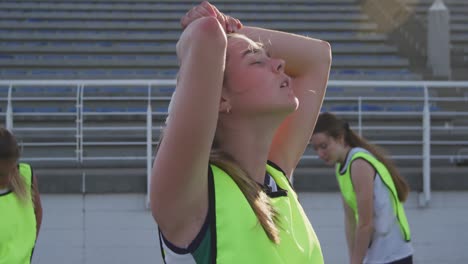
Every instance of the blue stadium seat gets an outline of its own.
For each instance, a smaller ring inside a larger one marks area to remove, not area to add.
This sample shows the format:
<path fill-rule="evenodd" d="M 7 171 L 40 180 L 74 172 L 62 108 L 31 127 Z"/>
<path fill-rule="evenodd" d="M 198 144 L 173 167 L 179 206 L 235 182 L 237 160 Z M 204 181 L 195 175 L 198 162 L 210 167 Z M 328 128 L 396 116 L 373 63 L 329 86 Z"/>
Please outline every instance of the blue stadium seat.
<path fill-rule="evenodd" d="M 13 112 L 16 113 L 26 113 L 35 112 L 35 108 L 31 107 L 13 107 Z"/>
<path fill-rule="evenodd" d="M 385 108 L 379 105 L 366 104 L 362 104 L 361 106 L 361 110 L 364 111 L 383 111 L 384 109 Z"/>
<path fill-rule="evenodd" d="M 441 111 L 441 108 L 437 106 L 431 105 L 429 108 L 431 112 L 434 111 Z"/>
<path fill-rule="evenodd" d="M 345 90 L 346 89 L 342 87 L 330 86 L 328 87 L 327 88 L 327 92 L 336 93 L 343 93 Z"/>
<path fill-rule="evenodd" d="M 112 42 L 98 42 L 97 44 L 100 46 L 105 47 L 109 47 L 113 45 Z"/>
<path fill-rule="evenodd" d="M 127 111 L 125 107 L 98 107 L 94 110 L 97 112 L 101 112 L 105 113 L 112 112 L 125 112 Z"/>
<path fill-rule="evenodd" d="M 146 87 L 131 87 L 130 89 L 129 87 L 129 92 L 130 90 L 132 94 L 144 95 L 148 95 L 148 88 Z"/>
<path fill-rule="evenodd" d="M 414 86 L 412 87 L 400 87 L 400 91 L 409 92 L 418 92 L 420 93 L 424 91 L 423 87 Z"/>
<path fill-rule="evenodd" d="M 115 95 L 124 93 L 128 90 L 126 88 L 116 87 L 102 87 L 97 89 L 99 90 L 97 91 L 104 93 L 108 93 L 115 94 Z"/>
<path fill-rule="evenodd" d="M 99 89 L 95 87 L 84 87 L 83 90 L 84 93 L 97 93 Z"/>
<path fill-rule="evenodd" d="M 422 109 L 421 107 L 413 105 L 392 105 L 394 106 L 389 106 L 387 107 L 387 111 L 404 112 L 408 112 L 421 111 Z"/>
<path fill-rule="evenodd" d="M 9 69 L 2 70 L 3 73 L 7 75 L 18 76 L 18 75 L 20 76 L 24 76 L 28 74 L 28 71 L 26 70 L 10 69 Z"/>
<path fill-rule="evenodd" d="M 178 71 L 174 69 L 170 69 L 172 70 L 164 70 L 158 71 L 160 74 L 168 77 L 175 78 L 175 75 L 176 77 Z"/>
<path fill-rule="evenodd" d="M 31 72 L 32 75 L 57 75 L 57 70 L 44 70 L 38 69 L 40 70 L 33 69 Z"/>
<path fill-rule="evenodd" d="M 400 88 L 401 87 L 375 87 L 372 89 L 376 92 L 393 92 L 391 93 L 398 92 Z"/>
<path fill-rule="evenodd" d="M 121 69 L 116 69 L 118 70 L 113 70 L 112 69 L 111 74 L 116 75 L 131 75 L 133 72 L 131 70 Z"/>
<path fill-rule="evenodd" d="M 334 105 L 336 106 L 331 106 L 329 107 L 329 111 L 333 112 L 335 111 L 342 112 L 357 111 L 357 106 L 349 105 Z"/>
<path fill-rule="evenodd" d="M 66 55 L 67 59 L 78 60 L 84 60 L 88 59 L 88 56 L 86 55 L 67 55 L 67 57 Z"/>
<path fill-rule="evenodd" d="M 157 75 L 159 71 L 156 69 L 138 69 L 134 71 L 136 72 L 134 73 L 139 74 L 146 75 L 155 76 Z"/>
<path fill-rule="evenodd" d="M 37 107 L 35 110 L 35 112 L 49 113 L 53 113 L 62 112 L 60 108 L 58 107 Z"/>
<path fill-rule="evenodd" d="M 143 107 L 128 107 L 127 110 L 129 112 L 142 113 L 147 111 L 147 108 Z"/>
<path fill-rule="evenodd" d="M 43 54 L 42 59 L 47 60 L 61 60 L 65 59 L 65 56 L 61 55 L 44 55 Z M 33 59 L 32 57 L 31 59 Z"/>
<path fill-rule="evenodd" d="M 0 54 L 0 59 L 6 59 L 10 60 L 16 58 L 12 55 Z"/>
<path fill-rule="evenodd" d="M 154 107 L 153 110 L 153 112 L 158 112 L 167 113 L 168 111 L 168 107 Z"/>
<path fill-rule="evenodd" d="M 14 90 L 14 92 L 27 93 L 42 93 L 44 92 L 44 88 L 42 87 L 15 87 Z"/>
<path fill-rule="evenodd" d="M 93 69 L 91 70 L 87 70 L 83 71 L 83 74 L 90 76 L 102 76 L 106 75 L 107 72 L 103 70 Z"/>
<path fill-rule="evenodd" d="M 74 89 L 70 87 L 49 87 L 44 90 L 48 93 L 69 93 L 74 91 Z"/>
<path fill-rule="evenodd" d="M 337 72 L 340 74 L 347 75 L 359 75 L 362 73 L 359 70 L 349 69 L 345 70 L 341 70 Z"/>
<path fill-rule="evenodd" d="M 175 87 L 167 87 L 161 86 L 163 87 L 158 87 L 157 90 L 158 92 L 165 93 L 173 93 L 175 91 Z"/>
<path fill-rule="evenodd" d="M 103 60 L 112 60 L 113 58 L 113 56 L 111 55 L 96 55 L 92 56 L 92 59 Z"/>

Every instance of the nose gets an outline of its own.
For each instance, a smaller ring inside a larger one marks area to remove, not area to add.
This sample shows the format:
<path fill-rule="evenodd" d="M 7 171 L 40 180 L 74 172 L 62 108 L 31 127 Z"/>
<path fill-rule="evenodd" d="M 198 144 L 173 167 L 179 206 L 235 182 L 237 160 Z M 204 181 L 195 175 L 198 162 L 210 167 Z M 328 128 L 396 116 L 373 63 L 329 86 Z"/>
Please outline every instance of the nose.
<path fill-rule="evenodd" d="M 284 72 L 285 62 L 284 60 L 280 59 L 275 59 L 273 65 L 273 70 L 278 73 L 280 73 Z"/>
<path fill-rule="evenodd" d="M 319 150 L 317 151 L 318 153 L 319 158 L 323 160 L 325 156 L 325 151 L 323 150 Z"/>

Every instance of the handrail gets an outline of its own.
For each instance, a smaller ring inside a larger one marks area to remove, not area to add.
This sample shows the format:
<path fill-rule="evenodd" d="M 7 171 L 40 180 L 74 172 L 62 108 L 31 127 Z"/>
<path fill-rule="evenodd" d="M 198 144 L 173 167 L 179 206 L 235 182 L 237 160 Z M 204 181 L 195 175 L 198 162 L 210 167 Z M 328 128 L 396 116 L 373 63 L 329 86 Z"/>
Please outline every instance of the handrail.
<path fill-rule="evenodd" d="M 70 145 L 75 145 L 75 157 L 33 157 L 25 159 L 32 161 L 74 161 L 79 164 L 93 160 L 121 161 L 126 160 L 139 160 L 146 161 L 148 188 L 150 177 L 153 145 L 158 144 L 152 140 L 153 132 L 161 131 L 162 125 L 153 123 L 151 118 L 167 116 L 167 111 L 154 111 L 150 106 L 159 101 L 169 101 L 171 96 L 152 96 L 158 86 L 175 87 L 176 79 L 164 80 L 0 80 L 0 85 L 9 86 L 9 96 L 6 100 L 10 111 L 6 113 L 6 120 L 13 128 L 13 117 L 26 117 L 40 116 L 46 118 L 55 118 L 66 116 L 74 116 L 76 124 L 72 127 L 56 127 L 46 128 L 18 127 L 13 131 L 22 132 L 46 132 L 75 131 L 75 143 L 63 142 L 38 143 L 34 142 L 21 144 L 27 146 L 42 146 L 46 145 L 66 147 Z M 395 160 L 419 160 L 423 162 L 423 186 L 424 192 L 420 197 L 421 204 L 426 205 L 430 199 L 430 188 L 431 160 L 452 160 L 464 158 L 464 153 L 441 155 L 431 153 L 431 146 L 464 146 L 468 142 L 459 138 L 452 140 L 437 140 L 431 141 L 431 132 L 438 131 L 455 131 L 459 133 L 468 130 L 468 126 L 462 124 L 454 125 L 448 123 L 444 126 L 431 124 L 431 119 L 435 122 L 448 118 L 468 116 L 468 111 L 461 112 L 452 110 L 431 109 L 431 103 L 446 104 L 458 102 L 463 103 L 468 102 L 468 98 L 464 96 L 458 97 L 442 97 L 432 96 L 428 89 L 439 89 L 468 88 L 468 81 L 358 81 L 332 80 L 327 84 L 331 87 L 343 87 L 358 91 L 347 97 L 335 92 L 329 93 L 325 100 L 325 104 L 332 102 L 353 104 L 353 111 L 333 111 L 347 117 L 351 117 L 358 122 L 353 126 L 359 133 L 382 130 L 395 131 L 414 131 L 422 135 L 422 140 L 381 140 L 376 142 L 385 145 L 400 145 L 409 144 L 422 146 L 422 155 L 391 155 Z M 146 146 L 146 156 L 126 156 L 119 153 L 112 157 L 84 155 L 87 147 L 104 145 L 123 146 Z M 75 111 L 54 113 L 40 110 L 13 112 L 13 103 L 46 102 L 68 102 L 75 101 Z M 58 92 L 54 92 L 49 95 L 45 94 L 35 97 L 21 92 L 21 96 L 14 96 L 13 87 L 34 86 L 46 86 L 71 86 L 76 87 L 76 96 L 63 96 Z M 101 101 L 111 101 L 115 103 L 127 101 L 142 107 L 142 111 L 127 112 L 125 107 L 119 112 L 101 112 L 103 110 L 85 111 L 85 104 L 93 102 L 95 104 Z M 85 92 L 88 87 L 105 87 L 114 85 L 127 89 L 132 86 L 140 86 L 148 88 L 146 94 L 140 90 L 136 96 L 123 96 L 119 93 L 114 96 L 94 94 L 88 96 Z M 98 132 L 109 133 L 124 132 L 122 133 L 146 132 L 146 141 L 141 140 L 142 134 L 138 134 L 136 141 L 126 140 L 117 143 L 93 140 L 88 132 Z M 140 123 L 123 126 L 96 125 L 88 123 L 88 119 L 94 116 L 98 117 L 127 116 L 137 116 Z M 406 116 L 416 119 L 421 118 L 422 126 L 418 122 L 407 126 L 399 125 L 378 125 L 372 126 L 366 125 L 367 117 L 390 118 L 394 121 L 397 116 Z M 369 96 L 365 93 L 357 94 L 360 90 L 369 87 L 404 87 L 418 88 L 417 93 L 411 90 L 409 95 L 405 90 L 382 89 L 378 94 L 390 93 L 391 96 Z M 377 105 L 381 102 L 401 102 L 418 104 L 414 107 L 397 109 L 403 111 L 389 110 L 388 104 L 381 105 L 376 111 L 365 107 L 370 103 Z M 305 154 L 302 160 L 317 159 L 315 155 Z M 146 123 L 142 118 L 146 115 Z M 396 96 L 399 92 L 403 96 Z"/>

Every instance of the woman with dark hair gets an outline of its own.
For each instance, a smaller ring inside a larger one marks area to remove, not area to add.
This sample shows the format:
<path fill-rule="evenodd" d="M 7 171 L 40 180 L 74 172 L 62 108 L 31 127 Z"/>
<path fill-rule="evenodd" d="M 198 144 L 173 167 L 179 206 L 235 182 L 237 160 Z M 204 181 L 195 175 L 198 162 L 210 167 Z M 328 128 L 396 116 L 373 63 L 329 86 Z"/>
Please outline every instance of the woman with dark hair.
<path fill-rule="evenodd" d="M 38 235 L 42 219 L 42 210 L 38 187 L 37 179 L 34 175 L 31 166 L 25 163 L 18 163 L 20 152 L 15 137 L 6 128 L 0 128 L 0 231 L 0 263 L 30 264 L 34 248 Z"/>
<path fill-rule="evenodd" d="M 403 206 L 403 202 L 407 199 L 409 188 L 406 182 L 400 174 L 395 166 L 385 155 L 381 149 L 369 143 L 353 131 L 347 122 L 330 113 L 321 113 L 319 117 L 310 142 L 319 156 L 325 163 L 336 167 L 336 175 L 342 195 L 345 212 L 345 228 L 350 260 L 350 264 L 372 263 L 385 264 L 383 263 L 402 264 L 412 263 L 413 248 L 410 242 L 411 238 L 410 230 Z"/>

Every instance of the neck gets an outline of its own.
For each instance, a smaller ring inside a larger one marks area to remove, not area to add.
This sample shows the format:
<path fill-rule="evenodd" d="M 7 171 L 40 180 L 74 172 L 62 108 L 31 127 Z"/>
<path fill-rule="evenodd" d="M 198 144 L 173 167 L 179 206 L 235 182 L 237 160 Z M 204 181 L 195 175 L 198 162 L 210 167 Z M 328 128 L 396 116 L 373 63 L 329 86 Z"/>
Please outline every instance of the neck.
<path fill-rule="evenodd" d="M 344 164 L 348 155 L 349 151 L 350 153 L 351 147 L 347 146 L 345 146 L 344 150 L 339 157 L 339 162 L 340 164 Z"/>
<path fill-rule="evenodd" d="M 280 124 L 277 117 L 264 120 L 269 118 L 257 118 L 256 120 L 248 119 L 237 119 L 229 117 L 230 118 L 229 122 L 221 122 L 218 126 L 217 139 L 220 144 L 220 149 L 233 157 L 238 162 L 240 167 L 247 172 L 248 175 L 258 183 L 263 184 L 265 175 L 265 169 L 271 144 L 276 130 Z"/>

